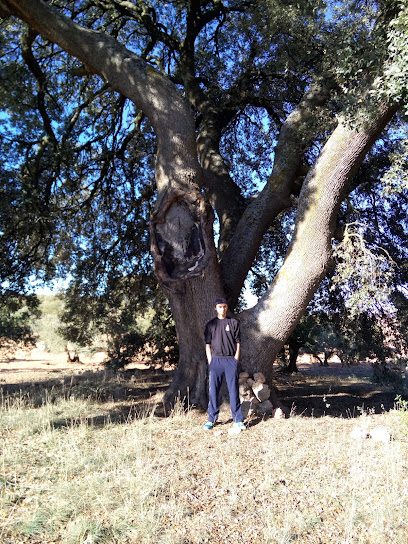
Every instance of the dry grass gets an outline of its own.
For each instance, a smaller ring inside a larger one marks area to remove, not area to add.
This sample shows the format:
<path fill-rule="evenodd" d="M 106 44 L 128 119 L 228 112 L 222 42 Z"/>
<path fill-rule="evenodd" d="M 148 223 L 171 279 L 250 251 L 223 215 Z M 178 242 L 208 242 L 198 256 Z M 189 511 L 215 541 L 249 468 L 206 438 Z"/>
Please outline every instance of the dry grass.
<path fill-rule="evenodd" d="M 203 430 L 204 415 L 193 410 L 185 412 L 178 406 L 168 418 L 158 417 L 152 400 L 132 409 L 132 399 L 117 401 L 90 393 L 101 388 L 87 384 L 89 394 L 66 395 L 42 395 L 41 406 L 37 399 L 17 392 L 11 397 L 3 396 L 0 416 L 1 452 L 0 471 L 0 541 L 4 544 L 32 543 L 85 544 L 197 544 L 201 543 L 290 544 L 408 544 L 408 455 L 406 407 L 400 405 L 400 410 L 376 414 L 361 410 L 359 420 L 348 418 L 294 416 L 287 420 L 253 420 L 245 433 L 232 437 L 226 432 L 230 425 L 228 411 L 222 413 L 221 422 L 211 433 Z M 356 424 L 367 429 L 382 425 L 390 429 L 395 439 L 388 443 L 351 439 L 350 432 Z M 118 404 L 128 407 L 118 417 Z"/>

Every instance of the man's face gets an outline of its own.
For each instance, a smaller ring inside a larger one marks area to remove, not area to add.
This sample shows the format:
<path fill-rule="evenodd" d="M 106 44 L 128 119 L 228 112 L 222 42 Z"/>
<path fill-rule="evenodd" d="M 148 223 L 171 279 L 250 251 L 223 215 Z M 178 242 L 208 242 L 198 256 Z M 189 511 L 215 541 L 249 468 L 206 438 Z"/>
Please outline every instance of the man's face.
<path fill-rule="evenodd" d="M 215 309 L 217 313 L 218 318 L 224 319 L 225 318 L 227 313 L 228 305 L 224 303 L 220 303 L 222 304 L 217 304 L 215 307 Z"/>

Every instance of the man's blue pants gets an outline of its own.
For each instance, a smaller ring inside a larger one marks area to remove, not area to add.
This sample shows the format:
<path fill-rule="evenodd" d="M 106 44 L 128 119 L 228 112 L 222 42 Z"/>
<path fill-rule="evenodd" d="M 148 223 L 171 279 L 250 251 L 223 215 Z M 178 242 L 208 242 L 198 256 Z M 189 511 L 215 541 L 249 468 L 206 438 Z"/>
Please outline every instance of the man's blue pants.
<path fill-rule="evenodd" d="M 219 414 L 218 397 L 222 382 L 224 374 L 229 394 L 232 417 L 234 422 L 243 422 L 243 418 L 239 396 L 238 369 L 238 363 L 236 359 L 232 357 L 213 357 L 209 366 L 209 394 L 208 417 L 208 421 L 216 422 Z"/>

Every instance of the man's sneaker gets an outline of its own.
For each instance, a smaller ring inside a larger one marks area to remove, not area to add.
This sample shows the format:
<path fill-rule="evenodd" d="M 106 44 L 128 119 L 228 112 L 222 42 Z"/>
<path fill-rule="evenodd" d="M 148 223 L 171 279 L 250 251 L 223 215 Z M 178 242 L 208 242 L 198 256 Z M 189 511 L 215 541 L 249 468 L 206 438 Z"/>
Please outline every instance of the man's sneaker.
<path fill-rule="evenodd" d="M 205 431 L 206 430 L 210 430 L 213 429 L 213 428 L 215 424 L 216 423 L 208 421 L 204 426 Z"/>
<path fill-rule="evenodd" d="M 235 422 L 233 426 L 234 430 L 238 431 L 239 432 L 246 430 L 246 427 L 244 423 L 242 422 Z"/>

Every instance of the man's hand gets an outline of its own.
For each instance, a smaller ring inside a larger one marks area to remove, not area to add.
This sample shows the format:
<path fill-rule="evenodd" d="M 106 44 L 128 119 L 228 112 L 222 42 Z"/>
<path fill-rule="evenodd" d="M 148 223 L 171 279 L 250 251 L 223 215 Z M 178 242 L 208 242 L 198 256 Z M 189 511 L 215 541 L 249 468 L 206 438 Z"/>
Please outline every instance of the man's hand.
<path fill-rule="evenodd" d="M 206 344 L 206 354 L 208 362 L 209 365 L 211 362 L 212 357 L 211 346 L 210 344 Z"/>
<path fill-rule="evenodd" d="M 239 342 L 236 346 L 236 349 L 235 358 L 238 362 L 239 361 L 240 351 L 240 346 Z"/>

